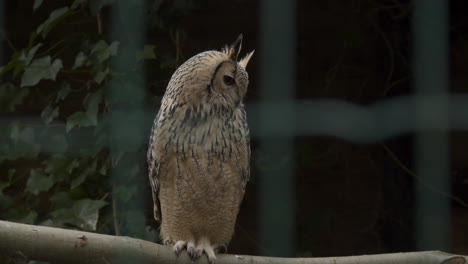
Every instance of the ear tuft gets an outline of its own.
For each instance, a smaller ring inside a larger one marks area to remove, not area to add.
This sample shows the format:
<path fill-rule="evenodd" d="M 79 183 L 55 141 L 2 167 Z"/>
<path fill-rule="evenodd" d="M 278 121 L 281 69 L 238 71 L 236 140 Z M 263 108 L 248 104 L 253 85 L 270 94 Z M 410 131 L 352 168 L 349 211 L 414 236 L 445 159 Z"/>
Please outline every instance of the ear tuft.
<path fill-rule="evenodd" d="M 249 53 L 243 58 L 238 62 L 239 65 L 245 68 L 246 68 L 246 67 L 248 63 L 255 51 L 256 50 L 254 50 Z"/>
<path fill-rule="evenodd" d="M 237 38 L 230 46 L 226 46 L 223 50 L 223 52 L 227 54 L 230 59 L 234 61 L 237 61 L 237 59 L 242 47 L 242 42 L 243 36 L 241 33 Z"/>

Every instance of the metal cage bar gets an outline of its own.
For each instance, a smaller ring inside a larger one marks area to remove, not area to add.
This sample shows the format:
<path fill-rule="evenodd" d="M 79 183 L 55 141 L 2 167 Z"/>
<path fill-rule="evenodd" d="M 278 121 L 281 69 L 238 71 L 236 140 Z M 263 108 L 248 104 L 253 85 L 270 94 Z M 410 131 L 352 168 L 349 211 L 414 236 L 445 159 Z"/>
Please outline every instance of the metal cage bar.
<path fill-rule="evenodd" d="M 108 95 L 112 108 L 109 114 L 109 126 L 110 150 L 113 158 L 125 153 L 125 164 L 138 165 L 143 168 L 141 174 L 146 174 L 146 166 L 145 155 L 140 150 L 146 145 L 148 140 L 145 129 L 147 122 L 145 104 L 146 92 L 142 67 L 135 63 L 137 52 L 142 49 L 145 40 L 144 7 L 144 1 L 139 1 L 140 5 L 136 1 L 117 0 L 113 5 L 111 17 L 111 38 L 120 42 L 118 55 L 112 59 L 111 63 L 117 74 L 112 76 L 108 89 Z M 114 206 L 118 207 L 119 219 L 124 219 L 126 224 L 120 226 L 117 235 L 123 235 L 142 238 L 145 231 L 144 201 L 137 194 L 137 198 Z M 117 195 L 116 186 L 124 185 L 130 174 L 131 168 L 113 168 L 109 180 L 113 187 L 113 195 Z M 132 179 L 139 182 L 139 179 Z"/>
<path fill-rule="evenodd" d="M 274 108 L 260 107 L 258 112 L 260 125 L 259 129 L 261 136 L 259 140 L 261 155 L 272 157 L 270 161 L 278 164 L 278 160 L 283 161 L 273 169 L 260 170 L 258 192 L 260 204 L 259 221 L 261 247 L 261 254 L 279 256 L 295 256 L 295 183 L 292 164 L 293 153 L 293 137 L 295 121 L 294 111 L 296 44 L 296 26 L 295 1 L 285 0 L 262 0 L 260 4 L 260 43 L 259 47 L 260 63 L 260 97 L 263 102 L 277 104 L 283 106 Z M 268 131 L 277 129 L 280 123 L 281 136 L 268 136 Z"/>
<path fill-rule="evenodd" d="M 432 0 L 414 0 L 413 5 L 413 18 L 412 22 L 413 38 L 413 84 L 417 95 L 432 96 L 437 96 L 439 100 L 438 104 L 432 104 L 422 100 L 416 101 L 417 113 L 415 123 L 420 126 L 435 119 L 446 120 L 445 127 L 422 128 L 416 133 L 414 151 L 416 172 L 426 184 L 437 187 L 442 193 L 450 193 L 449 180 L 449 139 L 448 135 L 449 121 L 449 98 L 447 93 L 449 85 L 448 28 L 448 1 Z M 450 203 L 447 197 L 428 191 L 419 184 L 415 184 L 416 200 L 416 216 L 415 220 L 416 240 L 418 250 L 448 250 L 450 243 Z"/>
<path fill-rule="evenodd" d="M 292 163 L 294 142 L 293 137 L 297 135 L 332 135 L 351 140 L 368 142 L 383 139 L 406 132 L 417 132 L 414 150 L 417 172 L 430 186 L 436 186 L 441 192 L 450 193 L 448 177 L 449 162 L 448 129 L 468 130 L 468 97 L 459 95 L 448 96 L 449 77 L 448 46 L 448 2 L 441 0 L 414 0 L 413 35 L 414 88 L 417 94 L 413 97 L 403 97 L 369 107 L 362 107 L 336 100 L 294 100 L 295 84 L 296 44 L 295 1 L 283 0 L 261 0 L 260 5 L 260 46 L 258 50 L 260 61 L 260 88 L 262 103 L 249 106 L 249 119 L 254 120 L 252 133 L 260 139 L 260 155 L 273 157 L 269 162 L 285 161 L 271 170 L 262 170 L 257 178 L 260 204 L 259 225 L 262 255 L 295 256 L 295 184 Z M 147 141 L 143 124 L 147 115 L 144 109 L 145 88 L 137 83 L 131 84 L 132 93 L 123 92 L 118 79 L 111 79 L 109 95 L 116 106 L 110 115 L 111 152 L 115 155 L 120 151 L 145 145 Z M 417 204 L 416 215 L 417 245 L 420 250 L 436 249 L 444 250 L 450 247 L 450 202 L 441 195 L 430 193 L 416 184 Z M 121 10 L 124 6 L 132 1 L 118 0 L 112 10 L 112 39 L 121 39 L 123 53 L 113 60 L 113 66 L 124 69 L 129 65 L 128 60 L 144 42 L 143 8 Z M 0 1 L 0 29 L 4 24 L 5 1 Z M 405 122 L 400 116 L 409 114 L 401 109 L 408 109 L 415 122 Z M 112 182 L 126 175 L 121 171 L 112 171 Z M 125 28 L 119 27 L 117 20 L 125 12 Z M 131 205 L 142 212 L 142 202 Z M 45 143 L 42 152 L 53 153 Z M 134 156 L 132 162 L 138 163 L 142 157 Z M 141 78 L 142 72 L 140 68 L 134 73 Z M 313 122 L 298 122 L 301 120 L 313 120 Z M 4 62 L 3 54 L 0 54 L 0 61 Z M 119 104 L 130 100 L 132 104 Z M 79 138 L 71 138 L 79 142 L 83 141 Z M 127 120 L 133 120 L 132 127 Z M 32 118 L 23 118 L 28 122 Z"/>

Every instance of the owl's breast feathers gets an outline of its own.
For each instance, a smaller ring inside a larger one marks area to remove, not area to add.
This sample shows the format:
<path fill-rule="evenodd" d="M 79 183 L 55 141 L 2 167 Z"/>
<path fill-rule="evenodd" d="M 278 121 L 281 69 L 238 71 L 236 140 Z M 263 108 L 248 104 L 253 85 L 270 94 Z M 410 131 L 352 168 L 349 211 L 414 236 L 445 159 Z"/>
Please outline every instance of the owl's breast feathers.
<path fill-rule="evenodd" d="M 153 198 L 158 201 L 160 181 L 171 181 L 188 171 L 195 185 L 199 183 L 204 188 L 210 189 L 210 185 L 218 183 L 232 185 L 240 190 L 239 195 L 241 200 L 250 174 L 249 169 L 250 152 L 249 139 L 249 130 L 247 125 L 246 114 L 242 104 L 233 109 L 219 104 L 205 104 L 191 105 L 185 102 L 174 103 L 168 100 L 162 106 L 154 122 L 148 154 L 150 180 L 153 190 Z M 155 218 L 161 221 L 160 205 L 155 203 Z M 213 166 L 222 166 L 214 169 Z M 227 177 L 220 174 L 225 173 Z"/>
<path fill-rule="evenodd" d="M 163 106 L 154 125 L 154 130 L 155 136 L 158 140 L 154 143 L 158 145 L 164 145 L 164 154 L 170 152 L 184 156 L 188 155 L 194 151 L 199 151 L 208 152 L 212 155 L 216 155 L 220 159 L 224 161 L 231 157 L 234 154 L 233 149 L 237 148 L 241 145 L 248 145 L 249 137 L 249 130 L 247 124 L 245 110 L 242 105 L 234 109 L 218 104 L 213 104 L 189 106 L 188 104 L 182 103 L 175 106 Z"/>

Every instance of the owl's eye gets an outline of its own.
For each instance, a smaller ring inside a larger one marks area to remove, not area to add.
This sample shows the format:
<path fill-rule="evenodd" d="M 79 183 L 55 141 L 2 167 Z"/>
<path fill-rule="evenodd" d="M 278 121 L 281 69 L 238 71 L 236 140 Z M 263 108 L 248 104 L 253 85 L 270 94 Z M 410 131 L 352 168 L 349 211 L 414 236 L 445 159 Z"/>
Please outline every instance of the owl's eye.
<path fill-rule="evenodd" d="M 235 82 L 234 78 L 230 76 L 226 75 L 225 74 L 223 80 L 226 85 L 229 86 L 233 85 Z"/>

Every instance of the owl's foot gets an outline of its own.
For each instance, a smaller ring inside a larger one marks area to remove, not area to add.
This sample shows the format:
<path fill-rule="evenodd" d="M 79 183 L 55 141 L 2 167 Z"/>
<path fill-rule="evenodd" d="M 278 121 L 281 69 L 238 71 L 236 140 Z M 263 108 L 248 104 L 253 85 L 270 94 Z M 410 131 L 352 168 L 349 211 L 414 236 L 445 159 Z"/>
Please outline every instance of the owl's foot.
<path fill-rule="evenodd" d="M 201 239 L 196 245 L 194 241 L 190 241 L 187 243 L 182 245 L 187 246 L 187 253 L 192 261 L 194 262 L 203 255 L 204 251 L 206 255 L 210 264 L 215 264 L 216 260 L 216 256 L 213 249 L 208 240 L 204 239 Z M 184 241 L 180 241 L 176 243 L 177 246 L 177 243 L 181 242 L 181 246 Z M 174 251 L 176 251 L 175 246 L 174 247 Z M 182 246 L 181 251 L 183 248 Z"/>
<path fill-rule="evenodd" d="M 185 241 L 180 240 L 178 241 L 177 241 L 173 247 L 175 253 L 177 257 L 179 256 L 181 251 L 187 246 L 187 242 Z"/>
<path fill-rule="evenodd" d="M 208 260 L 210 264 L 215 264 L 216 260 L 216 257 L 213 249 L 211 245 L 208 244 L 207 246 L 203 248 L 203 250 L 207 256 Z"/>
<path fill-rule="evenodd" d="M 197 260 L 200 257 L 203 252 L 198 252 L 196 249 L 195 245 L 193 241 L 191 241 L 187 243 L 187 252 L 190 258 L 193 262 Z"/>
<path fill-rule="evenodd" d="M 227 246 L 228 245 L 224 244 L 220 246 L 216 249 L 217 254 L 218 253 L 221 253 L 226 254 L 227 252 Z"/>
<path fill-rule="evenodd" d="M 213 247 L 210 243 L 208 239 L 202 238 L 202 240 L 201 238 L 196 246 L 195 251 L 199 258 L 203 253 L 204 252 L 207 256 L 208 260 L 210 264 L 215 264 L 216 260 L 215 252 L 214 251 Z"/>

